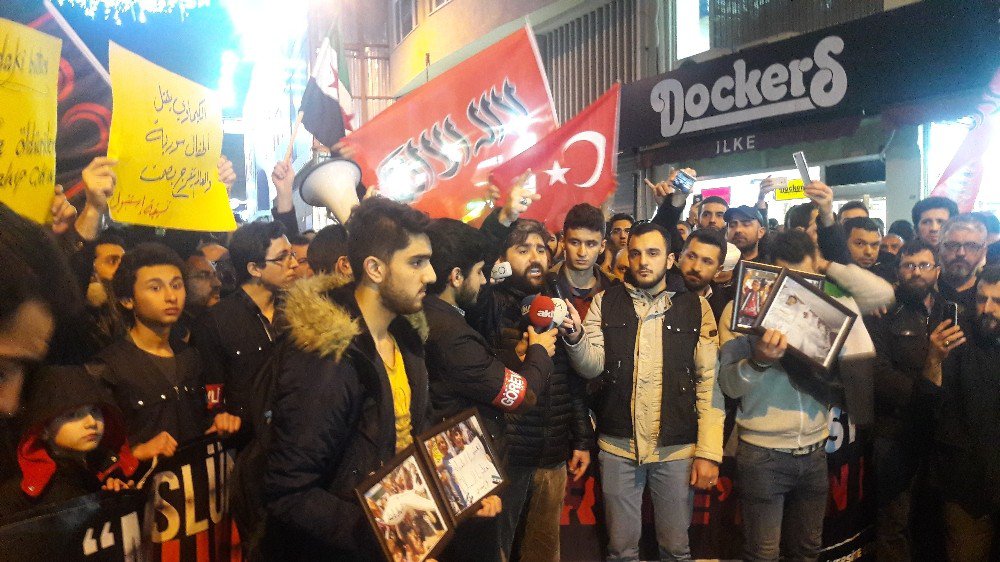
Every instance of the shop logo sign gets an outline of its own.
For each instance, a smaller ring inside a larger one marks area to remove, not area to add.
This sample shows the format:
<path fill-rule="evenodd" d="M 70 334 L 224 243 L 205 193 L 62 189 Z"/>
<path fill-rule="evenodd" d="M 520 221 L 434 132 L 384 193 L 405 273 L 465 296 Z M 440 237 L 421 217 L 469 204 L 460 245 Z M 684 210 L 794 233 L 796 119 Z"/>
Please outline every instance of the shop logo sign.
<path fill-rule="evenodd" d="M 812 57 L 791 60 L 787 63 L 774 63 L 764 69 L 748 69 L 744 58 L 733 62 L 733 73 L 721 76 L 710 87 L 699 82 L 685 88 L 680 81 L 670 78 L 661 81 L 651 90 L 650 101 L 652 109 L 661 115 L 661 136 L 668 138 L 679 134 L 706 130 L 778 116 L 834 106 L 844 98 L 848 85 L 847 75 L 842 65 L 833 57 L 843 52 L 845 44 L 840 36 L 828 36 L 817 43 Z M 705 117 L 711 107 L 713 113 Z"/>

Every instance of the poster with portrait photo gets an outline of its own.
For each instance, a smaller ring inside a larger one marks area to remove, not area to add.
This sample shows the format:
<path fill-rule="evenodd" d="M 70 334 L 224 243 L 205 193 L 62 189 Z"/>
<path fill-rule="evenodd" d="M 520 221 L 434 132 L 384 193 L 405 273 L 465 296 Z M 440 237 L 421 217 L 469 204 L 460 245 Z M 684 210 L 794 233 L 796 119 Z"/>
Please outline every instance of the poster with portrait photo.
<path fill-rule="evenodd" d="M 781 273 L 771 289 L 771 293 L 753 327 L 753 331 L 759 334 L 769 329 L 777 330 L 786 335 L 790 352 L 812 364 L 815 368 L 827 372 L 832 368 L 843 345 L 858 315 L 816 287 L 811 282 L 795 272 L 786 270 Z"/>
<path fill-rule="evenodd" d="M 445 505 L 434 489 L 433 480 L 422 462 L 418 459 L 416 447 L 411 446 L 400 455 L 395 462 L 372 477 L 356 490 L 365 512 L 387 559 L 391 562 L 420 562 L 431 557 L 440 550 L 453 532 L 453 524 L 447 515 Z"/>
<path fill-rule="evenodd" d="M 490 435 L 483 430 L 483 425 L 475 410 L 468 410 L 449 419 L 427 432 L 428 436 L 420 439 L 420 445 L 429 460 L 442 495 L 446 502 L 451 516 L 456 520 L 461 520 L 473 514 L 479 509 L 481 500 L 497 491 L 506 481 Z"/>
<path fill-rule="evenodd" d="M 751 333 L 754 325 L 761 314 L 773 287 L 783 269 L 777 266 L 744 260 L 740 262 L 736 280 L 736 292 L 733 305 L 733 314 L 730 320 L 730 329 L 735 332 Z M 825 277 L 819 274 L 796 271 L 796 273 L 822 291 Z"/>

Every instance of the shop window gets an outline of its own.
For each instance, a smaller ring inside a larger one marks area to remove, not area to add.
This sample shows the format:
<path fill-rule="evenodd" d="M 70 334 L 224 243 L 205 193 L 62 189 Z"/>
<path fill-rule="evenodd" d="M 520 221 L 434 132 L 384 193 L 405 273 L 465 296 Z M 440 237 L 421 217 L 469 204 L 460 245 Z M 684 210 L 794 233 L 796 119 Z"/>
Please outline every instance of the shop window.
<path fill-rule="evenodd" d="M 675 24 L 674 29 L 676 41 L 676 61 L 705 51 L 710 48 L 709 10 L 709 0 L 677 0 L 675 6 Z"/>
<path fill-rule="evenodd" d="M 416 0 L 393 0 L 393 12 L 395 23 L 395 44 L 399 43 L 416 27 Z"/>

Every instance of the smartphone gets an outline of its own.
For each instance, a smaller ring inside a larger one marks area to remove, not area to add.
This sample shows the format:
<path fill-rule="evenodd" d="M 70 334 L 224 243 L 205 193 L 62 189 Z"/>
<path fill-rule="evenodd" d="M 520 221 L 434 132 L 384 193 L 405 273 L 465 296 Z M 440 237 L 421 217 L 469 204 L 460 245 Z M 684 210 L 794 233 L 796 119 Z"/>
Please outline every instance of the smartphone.
<path fill-rule="evenodd" d="M 673 186 L 684 194 L 689 194 L 694 185 L 696 179 L 688 174 L 681 170 L 677 170 L 672 183 Z"/>
<path fill-rule="evenodd" d="M 952 322 L 952 326 L 958 326 L 958 321 L 959 311 L 957 303 L 951 302 L 946 302 L 945 305 L 946 319 L 950 319 Z"/>
<path fill-rule="evenodd" d="M 793 158 L 802 180 L 805 185 L 808 185 L 812 181 L 809 174 L 808 165 L 803 151 L 799 151 L 794 153 L 793 154 Z"/>
<path fill-rule="evenodd" d="M 703 194 L 700 193 L 693 196 L 692 201 L 692 205 L 696 205 L 700 203 L 703 199 Z"/>

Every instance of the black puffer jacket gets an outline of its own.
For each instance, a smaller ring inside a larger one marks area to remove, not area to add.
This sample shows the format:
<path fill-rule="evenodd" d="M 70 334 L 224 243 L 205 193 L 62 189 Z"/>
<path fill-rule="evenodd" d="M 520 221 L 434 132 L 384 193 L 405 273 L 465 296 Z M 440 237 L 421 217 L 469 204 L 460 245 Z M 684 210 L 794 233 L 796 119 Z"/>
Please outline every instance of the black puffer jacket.
<path fill-rule="evenodd" d="M 571 368 L 567 353 L 559 340 L 553 360 L 554 371 L 546 386 L 536 390 L 537 400 L 535 407 L 523 414 L 509 415 L 507 437 L 508 463 L 513 466 L 550 468 L 568 460 L 574 450 L 590 450 L 594 444 L 594 433 L 587 409 L 585 383 Z M 507 282 L 486 287 L 481 292 L 476 307 L 468 313 L 469 322 L 495 348 L 507 367 L 516 372 L 522 367 L 513 350 L 527 326 L 520 313 L 520 305 L 527 293 Z"/>
<path fill-rule="evenodd" d="M 374 560 L 380 557 L 378 546 L 353 489 L 394 457 L 396 440 L 393 395 L 386 371 L 354 299 L 354 288 L 331 276 L 319 276 L 297 282 L 289 292 L 284 306 L 289 323 L 290 349 L 284 350 L 274 391 L 270 443 L 263 486 L 269 516 L 263 546 L 267 560 Z M 410 407 L 413 436 L 425 430 L 429 414 L 428 381 L 421 333 L 406 318 L 398 317 L 388 326 L 399 347 L 411 391 Z"/>

